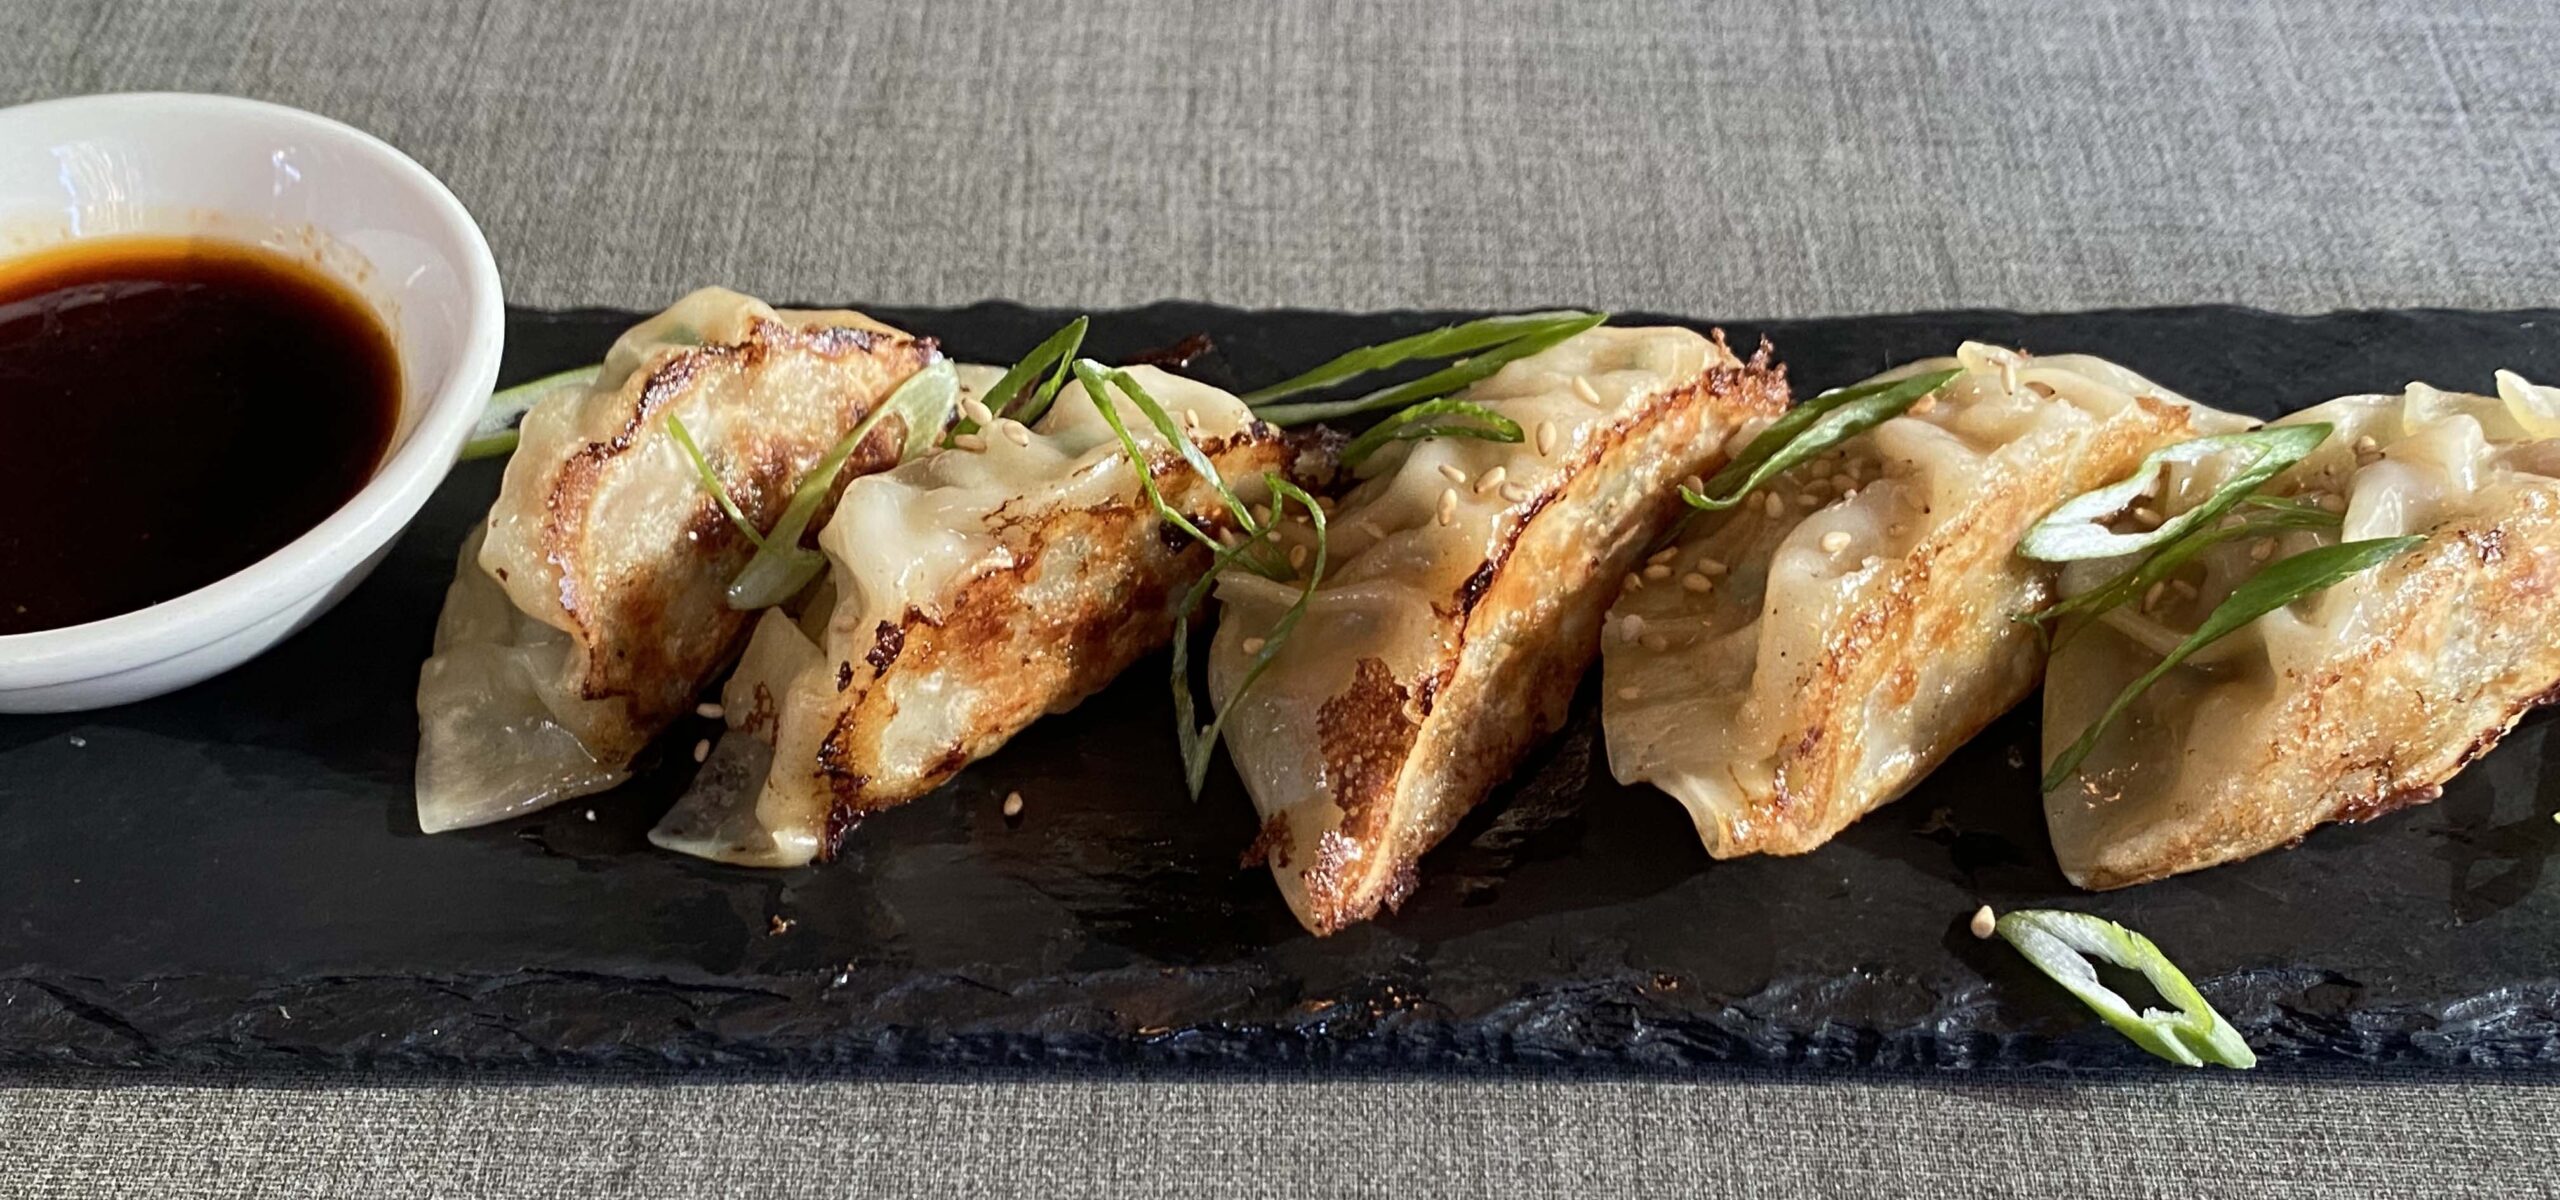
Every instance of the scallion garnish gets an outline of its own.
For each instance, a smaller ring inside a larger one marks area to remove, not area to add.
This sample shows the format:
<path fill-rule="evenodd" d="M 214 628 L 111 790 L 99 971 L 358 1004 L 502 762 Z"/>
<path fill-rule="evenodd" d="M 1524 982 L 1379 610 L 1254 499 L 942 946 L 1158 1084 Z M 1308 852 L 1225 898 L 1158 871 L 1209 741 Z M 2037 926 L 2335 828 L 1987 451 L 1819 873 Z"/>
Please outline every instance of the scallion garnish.
<path fill-rule="evenodd" d="M 1828 391 L 1791 408 L 1755 437 L 1737 457 L 1705 482 L 1703 489 L 1680 488 L 1681 498 L 1694 509 L 1716 512 L 1734 507 L 1769 478 L 1816 457 L 1835 446 L 1901 414 L 1960 375 L 1960 368 Z"/>
<path fill-rule="evenodd" d="M 2247 513 L 2226 524 L 2196 528 L 2156 550 L 2129 569 L 2096 588 L 2048 606 L 2034 618 L 2053 623 L 2075 614 L 2089 620 L 2143 595 L 2149 587 L 2171 576 L 2207 549 L 2226 542 L 2272 536 L 2289 531 L 2339 526 L 2341 518 L 2315 506 L 2275 497 L 2249 497 L 2240 507 L 2264 510 Z M 2058 633 L 2055 641 L 2067 640 L 2068 633 Z"/>
<path fill-rule="evenodd" d="M 1242 553 L 1261 542 L 1262 525 L 1254 520 L 1248 506 L 1230 489 L 1206 455 L 1193 444 L 1170 415 L 1126 370 L 1107 370 L 1089 360 L 1078 359 L 1071 368 L 1139 473 L 1143 491 L 1160 518 L 1223 555 L 1229 547 L 1166 501 L 1155 480 L 1149 458 L 1130 433 L 1109 394 L 1114 387 L 1128 397 L 1160 435 L 1213 490 L 1235 520 L 1245 539 L 1233 547 Z M 1264 549 L 1244 558 L 1248 567 L 1269 578 L 1284 579 L 1291 577 L 1285 564 Z"/>
<path fill-rule="evenodd" d="M 1171 677 L 1178 736 L 1189 794 L 1197 800 L 1228 714 L 1273 661 L 1310 606 L 1327 566 L 1327 516 L 1311 495 L 1272 472 L 1265 475 L 1266 485 L 1273 493 L 1273 521 L 1245 542 L 1220 548 L 1208 571 L 1188 589 L 1178 612 L 1173 636 Z M 1295 501 L 1305 513 L 1314 534 L 1314 548 L 1298 598 L 1268 630 L 1233 692 L 1206 726 L 1198 725 L 1189 677 L 1188 641 L 1189 621 L 1223 568 L 1242 558 L 1248 546 L 1269 543 L 1284 501 Z"/>
<path fill-rule="evenodd" d="M 1562 312 L 1491 318 L 1351 352 L 1301 377 L 1253 394 L 1246 402 L 1259 405 L 1277 397 L 1307 390 L 1306 380 L 1325 375 L 1335 382 L 1408 360 L 1457 352 L 1450 346 L 1484 347 L 1477 352 L 1414 380 L 1349 399 L 1256 407 L 1256 415 L 1269 423 L 1285 426 L 1397 408 L 1453 393 L 1492 375 L 1506 364 L 1550 348 L 1607 320 L 1606 313 Z M 1341 364 L 1355 360 L 1354 369 L 1345 372 Z M 1505 335 L 1498 341 L 1490 341 L 1494 333 Z"/>
<path fill-rule="evenodd" d="M 670 412 L 667 423 L 670 432 L 697 472 L 698 480 L 737 529 L 761 551 L 765 544 L 764 536 L 747 518 L 703 453 L 680 418 Z"/>
<path fill-rule="evenodd" d="M 2254 1067 L 2257 1058 L 2234 1026 L 2222 1017 L 2191 982 L 2147 937 L 2113 922 L 2085 914 L 2053 910 L 2018 910 L 1998 916 L 1995 930 L 2037 968 L 2073 994 L 2110 1025 L 2156 1056 L 2187 1066 L 2213 1064 L 2240 1069 Z M 2146 1007 L 2140 1011 L 2101 980 L 2090 960 L 2094 958 L 2141 974 L 2163 998 L 2177 1007 L 2175 1012 Z"/>
<path fill-rule="evenodd" d="M 2309 456 L 2333 431 L 2327 424 L 2270 425 L 2250 432 L 2196 438 L 2149 454 L 2126 478 L 2067 500 L 2029 530 L 2019 543 L 2018 553 L 2033 560 L 2059 562 L 2118 557 L 2169 543 L 2197 527 L 2210 524 L 2277 473 Z M 2221 454 L 2243 455 L 2242 465 L 2199 504 L 2147 531 L 2117 533 L 2105 524 L 2141 500 L 2167 465 L 2197 463 Z"/>
<path fill-rule="evenodd" d="M 1011 417 L 1026 425 L 1036 422 L 1046 411 L 1069 374 L 1069 367 L 1089 327 L 1089 317 L 1080 316 L 1048 337 L 1006 371 L 980 400 L 998 418 Z M 950 438 L 978 431 L 977 423 L 964 417 L 953 424 Z M 1049 372 L 1046 379 L 1031 387 L 1044 370 Z"/>
<path fill-rule="evenodd" d="M 2040 784 L 2048 794 L 2061 786 L 2093 749 L 2100 735 L 2141 694 L 2178 665 L 2212 643 L 2268 613 L 2374 567 L 2426 541 L 2422 534 L 2333 544 L 2275 561 L 2237 587 L 2200 625 L 2156 665 L 2123 689 L 2096 721 L 2057 757 Z"/>
<path fill-rule="evenodd" d="M 950 360 L 939 357 L 912 375 L 838 441 L 801 482 L 772 530 L 757 541 L 757 553 L 727 588 L 727 604 L 734 610 L 751 611 L 784 603 L 826 568 L 825 554 L 802 544 L 809 525 L 833 488 L 845 464 L 882 420 L 894 414 L 901 419 L 905 435 L 898 462 L 930 451 L 951 414 L 958 394 L 957 370 Z"/>
<path fill-rule="evenodd" d="M 462 461 L 510 455 L 519 443 L 521 420 L 531 408 L 558 393 L 583 393 L 591 388 L 602 369 L 600 363 L 562 372 L 493 393 L 459 456 Z"/>
<path fill-rule="evenodd" d="M 1390 442 L 1445 437 L 1466 437 L 1504 443 L 1521 443 L 1525 434 L 1520 424 L 1484 406 L 1450 397 L 1413 405 L 1376 423 L 1347 444 L 1338 456 L 1343 469 L 1352 470 Z"/>
<path fill-rule="evenodd" d="M 1248 406 L 1261 406 L 1286 397 L 1336 386 L 1360 375 L 1390 368 L 1411 360 L 1454 357 L 1497 346 L 1592 316 L 1584 311 L 1564 310 L 1483 318 L 1349 351 L 1303 374 L 1241 396 Z"/>

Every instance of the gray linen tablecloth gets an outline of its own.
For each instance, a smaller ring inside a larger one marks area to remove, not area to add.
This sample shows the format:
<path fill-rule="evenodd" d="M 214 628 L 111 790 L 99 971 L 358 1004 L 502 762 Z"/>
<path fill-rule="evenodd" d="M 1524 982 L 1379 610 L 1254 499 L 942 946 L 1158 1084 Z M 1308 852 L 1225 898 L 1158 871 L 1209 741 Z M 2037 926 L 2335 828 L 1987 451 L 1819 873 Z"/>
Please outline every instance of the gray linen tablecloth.
<path fill-rule="evenodd" d="M 362 3 L 0 2 L 0 97 L 150 88 L 236 92 L 308 107 L 376 131 L 440 172 L 486 224 L 517 303 L 652 306 L 709 281 L 779 298 L 942 304 L 992 297 L 1099 307 L 1170 297 L 1323 307 L 1597 305 L 1718 317 L 1773 317 L 1985 305 L 2048 309 L 2222 300 L 2296 310 L 2388 305 L 2518 306 L 2560 303 L 2560 7 L 2545 0 L 2042 3 L 1570 4 L 1048 4 Z M 1174 1076 L 562 1078 L 0 1075 L 0 1191 L 72 1195 L 793 1194 L 906 1190 L 1132 1195 L 1434 1192 L 2316 1196 L 2553 1195 L 2560 1088 L 2520 1075 L 2191 1074 L 2169 1070 L 2116 1076 L 1892 1076 L 1715 1073 L 1691 1080 Z"/>

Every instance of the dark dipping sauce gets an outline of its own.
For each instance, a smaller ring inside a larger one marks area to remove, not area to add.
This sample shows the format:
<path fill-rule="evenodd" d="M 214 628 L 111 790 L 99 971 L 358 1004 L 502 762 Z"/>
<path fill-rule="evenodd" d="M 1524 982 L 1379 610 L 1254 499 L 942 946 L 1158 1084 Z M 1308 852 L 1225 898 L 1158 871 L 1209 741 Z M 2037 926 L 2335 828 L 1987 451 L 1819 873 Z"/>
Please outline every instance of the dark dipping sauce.
<path fill-rule="evenodd" d="M 0 473 L 0 635 L 66 627 L 125 613 L 184 594 L 247 567 L 313 528 L 355 494 L 373 474 L 396 427 L 401 389 L 396 350 L 369 306 L 341 285 L 278 253 L 245 245 L 181 238 L 117 238 L 80 242 L 0 266 L 0 424 L 9 453 Z"/>

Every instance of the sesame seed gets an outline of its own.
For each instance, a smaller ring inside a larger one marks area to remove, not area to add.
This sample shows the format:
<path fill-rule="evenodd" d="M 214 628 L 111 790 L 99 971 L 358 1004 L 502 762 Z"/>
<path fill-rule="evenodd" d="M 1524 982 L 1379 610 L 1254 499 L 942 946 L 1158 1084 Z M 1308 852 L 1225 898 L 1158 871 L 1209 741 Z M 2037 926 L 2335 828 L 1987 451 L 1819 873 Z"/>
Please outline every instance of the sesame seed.
<path fill-rule="evenodd" d="M 1886 530 L 1887 536 L 1895 538 L 1903 537 L 1908 527 L 1897 523 L 1888 525 Z"/>
<path fill-rule="evenodd" d="M 1454 465 L 1445 463 L 1438 466 L 1438 471 L 1442 477 L 1453 484 L 1463 486 L 1469 482 L 1469 473 Z"/>
<path fill-rule="evenodd" d="M 2360 435 L 2353 444 L 2354 451 L 2360 455 L 2376 453 L 2380 449 L 2378 441 L 2370 435 Z"/>
<path fill-rule="evenodd" d="M 2162 515 L 2157 511 L 2146 506 L 2136 505 L 2132 511 L 2132 516 L 2138 522 L 2149 527 L 2157 527 L 2162 521 Z"/>
<path fill-rule="evenodd" d="M 1577 376 L 1572 380 L 1572 389 L 1578 398 L 1585 403 L 1595 407 L 1604 406 L 1603 398 L 1585 377 Z"/>
<path fill-rule="evenodd" d="M 976 397 L 965 397 L 961 402 L 960 407 L 964 417 L 974 425 L 982 427 L 992 424 L 995 418 L 989 407 Z"/>
<path fill-rule="evenodd" d="M 1248 511 L 1256 525 L 1268 525 L 1271 519 L 1272 513 L 1270 507 L 1260 504 L 1253 504 L 1248 507 Z"/>
<path fill-rule="evenodd" d="M 1702 557 L 1694 565 L 1693 569 L 1697 572 L 1712 578 L 1721 577 L 1730 569 L 1723 563 L 1710 557 Z"/>
<path fill-rule="evenodd" d="M 1701 574 L 1692 572 L 1682 577 L 1681 584 L 1685 590 L 1694 594 L 1702 594 L 1708 592 L 1713 586 L 1712 580 Z"/>
<path fill-rule="evenodd" d="M 2165 589 L 2165 582 L 2155 582 L 2146 590 L 2140 606 L 2143 611 L 2153 611 L 2157 609 Z"/>
<path fill-rule="evenodd" d="M 1766 498 L 1764 507 L 1767 515 L 1771 518 L 1779 518 L 1785 514 L 1786 508 L 1783 499 L 1774 493 L 1769 493 Z"/>
<path fill-rule="evenodd" d="M 1833 487 L 1845 493 L 1854 490 L 1859 482 L 1853 475 L 1843 473 L 1831 475 L 1829 482 Z"/>
<path fill-rule="evenodd" d="M 1638 640 L 1643 633 L 1644 625 L 1643 618 L 1637 614 L 1630 613 L 1621 619 L 1619 629 L 1621 640 L 1632 642 Z"/>
<path fill-rule="evenodd" d="M 1823 534 L 1819 541 L 1820 548 L 1826 553 L 1836 554 L 1849 547 L 1853 539 L 1847 531 L 1836 530 Z"/>
<path fill-rule="evenodd" d="M 1498 465 L 1491 468 L 1478 477 L 1473 490 L 1480 495 L 1488 491 L 1500 488 L 1507 478 L 1507 468 Z"/>
<path fill-rule="evenodd" d="M 1445 489 L 1441 495 L 1437 507 L 1436 519 L 1441 526 L 1450 526 L 1455 524 L 1458 496 L 1456 489 Z"/>
<path fill-rule="evenodd" d="M 2183 599 L 2191 600 L 2197 598 L 2200 594 L 2200 589 L 2191 582 L 2182 579 L 2170 581 L 2171 590 Z"/>
<path fill-rule="evenodd" d="M 584 819 L 589 822 L 593 822 L 597 820 L 597 813 L 595 809 L 589 808 L 584 811 Z"/>
<path fill-rule="evenodd" d="M 1682 479 L 1682 485 L 1692 492 L 1703 494 L 1705 490 L 1705 484 L 1700 476 L 1693 474 Z"/>
<path fill-rule="evenodd" d="M 1018 791 L 1007 793 L 1002 803 L 1002 814 L 1008 818 L 1018 817 L 1023 812 L 1025 805 L 1024 799 Z"/>
<path fill-rule="evenodd" d="M 1029 429 L 1020 422 L 1009 418 L 998 420 L 993 427 L 1007 440 L 1018 446 L 1029 446 L 1031 436 Z"/>
<path fill-rule="evenodd" d="M 1628 701 L 1639 700 L 1643 694 L 1640 688 L 1630 685 L 1619 688 L 1617 694 L 1618 698 Z"/>
<path fill-rule="evenodd" d="M 1249 637 L 1240 642 L 1240 649 L 1247 654 L 1259 654 L 1267 644 L 1267 640 L 1262 637 Z"/>
<path fill-rule="evenodd" d="M 696 706 L 697 715 L 706 719 L 722 719 L 725 715 L 725 709 L 723 705 L 715 702 L 706 702 Z"/>
<path fill-rule="evenodd" d="M 1819 506 L 1822 498 L 1811 490 L 1797 494 L 1795 501 L 1799 506 L 1810 508 Z"/>
<path fill-rule="evenodd" d="M 1641 643 L 1647 650 L 1658 653 L 1669 650 L 1670 642 L 1668 636 L 1660 633 L 1649 633 L 1644 636 Z"/>
<path fill-rule="evenodd" d="M 1625 576 L 1624 587 L 1626 591 L 1640 591 L 1643 586 L 1643 581 L 1638 574 L 1631 572 Z"/>
<path fill-rule="evenodd" d="M 1934 410 L 1939 405 L 1934 393 L 1922 397 L 1911 405 L 1907 412 L 1912 415 L 1924 415 Z"/>
<path fill-rule="evenodd" d="M 1551 453 L 1557 440 L 1557 431 L 1553 421 L 1541 421 L 1535 430 L 1535 447 L 1538 454 L 1543 457 Z"/>
<path fill-rule="evenodd" d="M 1649 556 L 1646 560 L 1648 564 L 1657 564 L 1670 562 L 1679 554 L 1679 546 L 1669 546 L 1662 549 Z"/>
<path fill-rule="evenodd" d="M 1310 550 L 1308 546 L 1302 543 L 1292 547 L 1289 553 L 1288 560 L 1293 570 L 1303 570 L 1310 556 Z"/>
<path fill-rule="evenodd" d="M 702 739 L 697 741 L 692 753 L 693 760 L 697 763 L 706 762 L 713 744 L 707 739 Z"/>
<path fill-rule="evenodd" d="M 2018 365 L 2014 356 L 2004 356 L 2000 361 L 2000 367 L 2003 389 L 2010 392 L 2018 391 Z"/>
<path fill-rule="evenodd" d="M 1507 502 L 1514 504 L 1522 503 L 1529 499 L 1531 495 L 1530 489 L 1518 483 L 1506 483 L 1499 490 L 1500 496 Z"/>
<path fill-rule="evenodd" d="M 983 437 L 974 433 L 964 433 L 953 436 L 953 445 L 958 449 L 969 452 L 980 452 L 986 448 L 986 443 Z"/>
<path fill-rule="evenodd" d="M 1978 939 L 1988 939 L 1995 935 L 1997 928 L 1996 917 L 1989 905 L 1983 905 L 1973 914 L 1969 926 L 1970 932 Z"/>
<path fill-rule="evenodd" d="M 2345 498 L 2335 493 L 2324 493 L 2319 496 L 2317 503 L 2323 511 L 2334 514 L 2341 513 L 2347 508 L 2347 502 Z"/>
<path fill-rule="evenodd" d="M 1201 432 L 1202 423 L 1196 409 L 1186 408 L 1183 412 L 1183 423 L 1187 432 L 1195 435 Z"/>
<path fill-rule="evenodd" d="M 2252 560 L 2262 562 L 2270 558 L 2275 547 L 2272 539 L 2259 539 L 2252 546 L 2250 550 L 2250 556 Z"/>
<path fill-rule="evenodd" d="M 1647 581 L 1658 581 L 1669 578 L 1672 573 L 1672 568 L 1667 564 L 1652 564 L 1645 567 L 1642 572 Z"/>

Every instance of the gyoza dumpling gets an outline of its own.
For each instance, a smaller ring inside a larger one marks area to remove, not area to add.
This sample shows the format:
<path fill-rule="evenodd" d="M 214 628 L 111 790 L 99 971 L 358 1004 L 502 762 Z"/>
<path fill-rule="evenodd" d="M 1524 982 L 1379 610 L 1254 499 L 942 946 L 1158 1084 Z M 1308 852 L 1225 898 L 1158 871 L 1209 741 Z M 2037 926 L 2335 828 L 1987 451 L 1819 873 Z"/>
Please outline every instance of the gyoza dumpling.
<path fill-rule="evenodd" d="M 1904 413 L 1769 481 L 1730 511 L 1699 514 L 1616 601 L 1605 646 L 1603 714 L 1611 768 L 1621 782 L 1651 781 L 1685 805 L 1712 856 L 1804 853 L 1901 793 L 2035 686 L 2043 657 L 2034 629 L 2013 619 L 2048 600 L 2056 571 L 2013 553 L 2021 534 L 2063 499 L 2120 476 L 2161 445 L 2242 423 L 2197 407 L 2116 365 L 2080 355 L 2039 357 L 1968 342 L 1954 358 L 1926 360 L 1878 377 L 1889 380 L 1960 367 L 1963 373 Z"/>
<path fill-rule="evenodd" d="M 629 331 L 614 344 L 592 389 L 544 401 L 529 412 L 486 525 L 471 537 L 419 687 L 418 816 L 427 833 L 486 823 L 614 786 L 640 748 L 685 710 L 736 649 L 749 615 L 729 608 L 724 593 L 755 550 L 723 513 L 667 424 L 677 416 L 751 524 L 769 529 L 809 470 L 908 378 L 939 357 L 933 345 L 851 312 L 781 312 L 733 291 L 704 289 Z M 896 462 L 911 433 L 895 415 L 877 423 L 843 468 L 848 477 Z"/>
<path fill-rule="evenodd" d="M 792 866 L 830 855 L 854 821 L 928 792 L 1045 714 L 1066 711 L 1169 638 L 1181 595 L 1210 565 L 1210 552 L 1171 533 L 1150 506 L 1124 449 L 1085 389 L 1068 385 L 1035 430 L 1000 420 L 977 448 L 946 451 L 852 483 L 819 542 L 833 563 L 836 600 L 813 633 L 777 613 L 764 618 L 724 698 L 730 730 L 688 794 L 651 835 L 661 847 L 750 866 Z M 1232 488 L 1251 501 L 1267 500 L 1264 472 L 1291 473 L 1294 444 L 1221 389 L 1139 365 L 1127 372 L 1176 419 Z M 1167 503 L 1215 535 L 1232 524 L 1213 492 L 1123 396 L 1113 392 L 1115 410 L 1144 450 Z"/>
<path fill-rule="evenodd" d="M 1255 852 L 1266 857 L 1290 906 L 1308 929 L 1324 935 L 1400 902 L 1412 886 L 1414 862 L 1510 771 L 1536 740 L 1562 726 L 1568 702 L 1596 650 L 1601 614 L 1623 577 L 1678 513 L 1677 482 L 1719 464 L 1727 437 L 1745 421 L 1778 413 L 1786 402 L 1783 372 L 1683 328 L 1596 328 L 1507 366 L 1461 395 L 1521 425 L 1519 444 L 1449 437 L 1393 445 L 1360 466 L 1365 478 L 1330 519 L 1329 566 L 1305 614 L 1259 679 L 1237 699 L 1236 686 L 1302 587 L 1236 572 L 1222 575 L 1216 591 L 1222 609 L 1209 668 L 1213 696 L 1229 706 L 1224 735 L 1265 826 Z"/>
<path fill-rule="evenodd" d="M 2272 479 L 2265 493 L 2309 500 L 2342 514 L 2342 525 L 2214 546 L 2143 600 L 2117 608 L 2057 646 L 2047 673 L 2043 740 L 2050 765 L 2131 681 L 2153 668 L 2245 579 L 2313 546 L 2423 534 L 2422 545 L 2267 614 L 2210 644 L 2140 694 L 2046 802 L 2052 842 L 2067 876 L 2085 888 L 2114 888 L 2250 856 L 2291 842 L 2326 821 L 2366 819 L 2433 798 L 2457 771 L 2489 750 L 2522 714 L 2560 687 L 2560 619 L 2560 394 L 2502 374 L 2500 397 L 2457 395 L 2414 384 L 2402 395 L 2344 397 L 2283 418 L 2277 425 L 2330 424 L 2335 432 L 2308 458 Z M 2063 590 L 2076 595 L 2123 571 L 2125 560 L 2072 563 Z M 2172 518 L 2211 486 L 2209 481 L 2152 501 Z"/>

